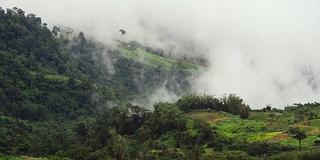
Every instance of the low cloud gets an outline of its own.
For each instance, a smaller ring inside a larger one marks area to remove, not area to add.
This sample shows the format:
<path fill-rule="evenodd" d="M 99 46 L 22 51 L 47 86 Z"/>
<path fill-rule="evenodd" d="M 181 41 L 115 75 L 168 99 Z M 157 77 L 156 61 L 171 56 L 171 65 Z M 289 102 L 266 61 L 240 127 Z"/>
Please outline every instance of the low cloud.
<path fill-rule="evenodd" d="M 43 22 L 53 25 L 67 26 L 79 31 L 81 30 L 91 36 L 107 43 L 112 43 L 113 39 L 122 39 L 118 29 L 124 29 L 127 33 L 124 37 L 125 42 L 134 40 L 148 46 L 160 48 L 177 56 L 186 55 L 192 57 L 203 56 L 210 62 L 209 70 L 194 82 L 193 90 L 199 93 L 205 92 L 210 94 L 221 95 L 225 93 L 235 93 L 245 100 L 253 108 L 261 108 L 269 104 L 275 107 L 280 108 L 297 102 L 301 103 L 319 101 L 320 65 L 318 61 L 320 57 L 320 1 L 314 0 L 303 1 L 297 0 L 273 0 L 265 1 L 245 0 L 241 1 L 227 0 L 209 0 L 197 1 L 187 0 L 167 1 L 127 0 L 113 0 L 105 1 L 93 0 L 89 1 L 79 0 L 64 1 L 60 0 L 53 1 L 33 0 L 24 1 L 18 0 L 0 0 L 4 8 L 11 8 L 15 6 L 24 10 L 28 13 L 34 13 L 42 18 Z"/>

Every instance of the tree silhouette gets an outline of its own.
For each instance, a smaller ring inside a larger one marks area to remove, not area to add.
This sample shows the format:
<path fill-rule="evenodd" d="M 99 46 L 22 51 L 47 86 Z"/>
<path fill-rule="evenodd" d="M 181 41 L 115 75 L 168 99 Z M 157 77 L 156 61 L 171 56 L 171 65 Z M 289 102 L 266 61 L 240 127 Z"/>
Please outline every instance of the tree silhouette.
<path fill-rule="evenodd" d="M 306 138 L 307 136 L 304 131 L 300 130 L 300 128 L 290 128 L 288 132 L 293 135 L 293 138 L 297 139 L 299 142 L 299 150 L 301 150 L 301 140 Z"/>
<path fill-rule="evenodd" d="M 69 35 L 74 33 L 73 29 L 70 28 L 70 27 L 66 27 L 62 30 L 66 33 L 67 37 L 68 40 L 69 36 Z"/>
<path fill-rule="evenodd" d="M 53 27 L 51 32 L 52 32 L 54 36 L 58 36 L 58 32 L 60 32 L 60 28 L 56 26 Z"/>
<path fill-rule="evenodd" d="M 121 34 L 121 38 L 123 43 L 123 35 L 127 34 L 126 33 L 126 31 L 122 29 L 120 29 L 119 31 Z"/>

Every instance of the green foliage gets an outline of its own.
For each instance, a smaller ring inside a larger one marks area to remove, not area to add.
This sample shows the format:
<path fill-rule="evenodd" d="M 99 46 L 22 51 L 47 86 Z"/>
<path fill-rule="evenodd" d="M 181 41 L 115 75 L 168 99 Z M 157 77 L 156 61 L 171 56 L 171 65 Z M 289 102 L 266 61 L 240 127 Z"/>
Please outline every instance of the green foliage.
<path fill-rule="evenodd" d="M 281 145 L 280 143 L 270 143 L 258 141 L 251 143 L 250 144 L 246 149 L 246 152 L 251 156 L 261 156 L 265 155 L 269 156 L 286 151 L 294 150 L 296 148 Z"/>
<path fill-rule="evenodd" d="M 287 132 L 293 135 L 293 138 L 297 139 L 299 142 L 299 148 L 301 151 L 301 140 L 305 139 L 307 136 L 305 132 L 301 130 L 299 129 L 301 128 L 290 128 Z"/>
<path fill-rule="evenodd" d="M 177 106 L 182 110 L 186 112 L 188 112 L 192 110 L 207 109 L 212 109 L 218 111 L 223 110 L 223 105 L 219 100 L 219 99 L 214 97 L 210 95 L 193 95 L 189 94 L 184 96 L 176 102 Z"/>
<path fill-rule="evenodd" d="M 229 137 L 234 137 L 240 135 L 238 134 L 242 134 L 248 138 L 252 138 L 251 137 L 256 140 L 257 140 L 256 137 L 258 137 L 260 135 L 257 133 L 265 131 L 264 130 L 265 124 L 260 122 L 249 120 L 245 120 L 236 117 L 232 118 L 231 118 L 224 120 L 219 121 L 216 125 L 213 125 L 217 128 L 217 132 L 222 133 L 228 136 Z M 262 140 L 267 140 L 265 139 L 269 136 L 265 135 Z M 253 138 L 254 135 L 255 138 Z"/>
<path fill-rule="evenodd" d="M 1 153 L 0 154 L 0 159 L 3 160 L 1 159 L 6 160 L 27 160 L 25 159 L 30 160 L 47 160 L 47 158 L 37 158 L 25 156 L 18 157 L 18 156 L 5 155 Z M 65 160 L 67 160 L 66 158 Z"/>
<path fill-rule="evenodd" d="M 48 157 L 48 159 L 182 159 L 245 159 L 264 158 L 268 155 L 275 159 L 286 157 L 293 159 L 314 159 L 319 156 L 318 147 L 319 133 L 318 120 L 320 112 L 319 103 L 297 104 L 287 107 L 284 111 L 273 109 L 269 105 L 265 112 L 255 112 L 250 116 L 250 109 L 241 98 L 233 94 L 225 95 L 219 98 L 209 95 L 185 95 L 175 103 L 161 102 L 155 104 L 152 111 L 130 103 L 134 100 L 144 103 L 155 89 L 164 85 L 168 91 L 181 95 L 187 93 L 191 88 L 190 77 L 201 73 L 205 68 L 184 60 L 174 60 L 167 57 L 163 50 L 143 46 L 137 42 L 122 43 L 116 50 L 86 37 L 84 31 L 73 35 L 73 30 L 68 27 L 61 28 L 54 26 L 52 30 L 48 29 L 46 23 L 42 24 L 41 18 L 33 14 L 25 15 L 24 11 L 17 8 L 4 10 L 0 7 L 0 159 L 42 159 L 33 157 Z M 296 149 L 289 145 L 296 144 L 293 138 L 279 140 L 279 143 L 269 140 L 282 134 L 285 129 L 297 122 L 310 126 L 301 126 L 301 133 L 308 133 L 308 137 L 304 137 L 300 132 L 290 132 L 300 141 L 304 139 L 301 145 L 307 148 L 311 146 L 316 148 L 309 152 L 282 152 Z M 200 111 L 219 115 L 221 119 L 209 121 L 201 116 L 209 114 L 200 114 L 198 118 L 185 113 Z"/>
<path fill-rule="evenodd" d="M 216 98 L 210 95 L 204 95 L 206 94 L 202 95 L 186 95 L 184 96 L 176 102 L 177 106 L 182 110 L 186 112 L 188 112 L 192 110 L 199 110 L 203 109 L 219 111 L 224 111 L 233 114 L 240 115 L 241 118 L 246 119 L 248 118 L 250 114 L 250 110 L 251 110 L 248 105 L 244 104 L 243 100 L 239 97 L 233 94 L 227 95 L 229 96 L 224 96 L 221 98 Z"/>
<path fill-rule="evenodd" d="M 174 130 L 181 131 L 185 131 L 186 129 L 186 121 L 183 116 L 182 112 L 181 112 L 175 104 L 161 102 L 154 105 L 154 110 L 152 120 L 150 123 L 152 124 L 153 128 L 152 128 L 154 133 L 157 134 L 162 134 L 171 131 L 176 131 Z"/>
<path fill-rule="evenodd" d="M 227 150 L 226 151 L 220 152 L 214 152 L 210 154 L 203 154 L 201 158 L 203 160 L 233 160 L 237 159 L 238 160 L 247 160 L 254 159 L 254 158 L 249 156 L 246 152 L 241 151 L 237 151 Z"/>
<path fill-rule="evenodd" d="M 176 68 L 182 71 L 186 71 L 187 74 L 194 73 L 199 70 L 204 70 L 204 67 L 199 66 L 192 63 L 187 62 L 183 61 L 174 60 L 163 56 L 163 53 L 161 53 L 161 50 L 157 51 L 153 51 L 153 49 L 149 47 L 148 46 L 145 52 L 137 50 L 122 48 L 119 49 L 120 53 L 124 55 L 127 58 L 136 60 L 148 66 L 155 68 L 161 66 L 166 70 L 171 70 L 174 68 Z M 159 55 L 154 53 L 159 52 Z"/>
<path fill-rule="evenodd" d="M 241 118 L 245 119 L 249 117 L 249 115 L 250 109 L 248 105 L 245 105 L 243 99 L 242 99 L 234 94 L 230 94 L 227 96 L 223 96 L 221 100 L 223 102 L 225 109 L 226 107 L 225 111 L 230 112 L 228 113 L 236 114 L 240 115 Z"/>
<path fill-rule="evenodd" d="M 316 149 L 310 149 L 303 151 L 297 151 L 285 152 L 274 155 L 269 158 L 272 160 L 303 160 L 307 160 L 305 159 L 311 160 L 315 160 L 319 159 L 320 155 L 320 151 L 319 148 L 314 148 Z"/>

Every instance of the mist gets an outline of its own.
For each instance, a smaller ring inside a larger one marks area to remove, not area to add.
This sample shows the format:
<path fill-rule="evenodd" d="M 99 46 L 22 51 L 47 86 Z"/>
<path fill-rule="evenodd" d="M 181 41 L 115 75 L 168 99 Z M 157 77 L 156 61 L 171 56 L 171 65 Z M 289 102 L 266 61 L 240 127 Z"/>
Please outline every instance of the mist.
<path fill-rule="evenodd" d="M 147 46 L 161 48 L 175 56 L 187 55 L 191 57 L 204 56 L 209 63 L 207 71 L 192 82 L 194 92 L 210 94 L 220 96 L 226 93 L 234 93 L 244 99 L 251 108 L 262 108 L 269 104 L 274 107 L 279 108 L 296 103 L 302 103 L 320 101 L 320 44 L 320 1 L 316 0 L 303 1 L 299 0 L 270 0 L 266 1 L 248 0 L 237 1 L 231 0 L 205 0 L 201 1 L 189 0 L 178 0 L 174 1 L 162 0 L 149 1 L 145 0 L 111 0 L 105 1 L 93 0 L 89 1 L 79 0 L 64 1 L 60 0 L 51 1 L 33 0 L 24 1 L 20 0 L 0 0 L 1 8 L 8 8 L 18 7 L 24 10 L 26 14 L 33 13 L 42 18 L 42 22 L 48 23 L 49 28 L 55 25 L 69 27 L 76 31 L 82 31 L 87 35 L 109 44 L 114 43 L 113 39 L 122 39 L 118 29 L 124 29 L 127 33 L 124 37 L 124 41 L 134 40 Z M 156 93 L 167 94 L 166 90 Z M 159 96 L 164 98 L 169 96 Z"/>

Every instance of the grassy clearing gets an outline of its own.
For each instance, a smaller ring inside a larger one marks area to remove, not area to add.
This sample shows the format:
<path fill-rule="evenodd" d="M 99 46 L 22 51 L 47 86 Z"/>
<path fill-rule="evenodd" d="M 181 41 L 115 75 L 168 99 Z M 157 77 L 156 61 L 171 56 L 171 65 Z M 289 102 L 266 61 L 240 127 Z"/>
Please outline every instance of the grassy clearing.
<path fill-rule="evenodd" d="M 256 134 L 259 132 L 263 132 L 267 130 L 265 127 L 265 124 L 261 122 L 250 120 L 245 120 L 238 118 L 231 118 L 233 119 L 229 119 L 220 121 L 216 124 L 218 134 L 219 133 L 224 134 L 228 136 L 229 137 L 234 137 L 240 134 L 242 135 L 243 134 L 248 136 L 249 138 L 250 134 Z"/>
<path fill-rule="evenodd" d="M 155 68 L 159 66 L 161 66 L 165 68 L 166 70 L 170 70 L 175 67 L 179 67 L 179 68 L 182 72 L 186 72 L 188 73 L 192 72 L 205 70 L 205 67 L 199 66 L 195 64 L 184 61 L 180 61 L 156 55 L 148 52 L 136 50 L 133 51 L 125 49 L 126 48 L 120 48 L 119 50 L 123 55 L 124 57 L 138 61 L 147 65 Z"/>
<path fill-rule="evenodd" d="M 248 142 L 261 141 L 266 141 L 273 138 L 282 133 L 283 132 L 269 132 L 267 133 L 263 132 L 259 132 L 255 134 L 248 134 Z"/>
<path fill-rule="evenodd" d="M 273 142 L 281 140 L 290 138 L 291 136 L 291 135 L 285 132 L 280 132 L 280 133 L 274 136 L 269 139 L 265 140 L 268 142 Z"/>
<path fill-rule="evenodd" d="M 205 120 L 217 128 L 217 132 L 225 135 L 231 138 L 236 137 L 241 137 L 246 138 L 248 142 L 261 141 L 277 141 L 285 145 L 296 146 L 297 148 L 299 144 L 297 139 L 291 138 L 293 136 L 284 132 L 290 127 L 299 127 L 307 133 L 307 138 L 302 140 L 302 147 L 308 147 L 313 146 L 315 140 L 320 140 L 320 119 L 316 119 L 307 121 L 307 123 L 303 125 L 299 123 L 293 123 L 292 119 L 295 117 L 291 114 L 281 113 L 252 113 L 248 120 L 244 120 L 237 117 L 226 116 L 222 116 L 217 113 L 194 112 L 189 114 L 192 117 L 197 118 L 201 118 Z M 214 119 L 214 117 L 218 117 L 219 120 Z"/>
<path fill-rule="evenodd" d="M 207 122 L 216 129 L 217 132 L 231 138 L 236 137 L 241 137 L 246 138 L 248 142 L 261 141 L 275 141 L 282 140 L 288 138 L 287 134 L 283 133 L 283 130 L 279 131 L 273 131 L 269 130 L 268 126 L 271 126 L 272 122 L 275 128 L 284 128 L 283 123 L 279 127 L 276 121 L 275 116 L 270 113 L 255 113 L 251 115 L 249 119 L 245 120 L 238 117 L 239 116 L 230 115 L 222 113 L 198 112 L 192 112 L 187 114 L 189 117 L 197 119 L 200 118 Z"/>
<path fill-rule="evenodd" d="M 277 113 L 271 112 L 268 112 L 264 113 L 253 113 L 253 118 L 251 118 L 261 122 L 264 122 L 269 131 L 277 132 L 278 131 L 284 131 L 288 129 L 290 125 L 293 125 L 294 123 L 293 121 L 294 117 L 292 114 L 284 113 Z M 254 118 L 257 117 L 260 116 L 264 118 Z"/>
<path fill-rule="evenodd" d="M 135 50 L 136 51 L 131 51 L 123 48 L 119 48 L 120 51 L 126 58 L 136 60 L 141 62 L 147 65 L 154 67 L 156 67 L 160 66 L 160 65 L 166 69 L 170 69 L 174 66 L 175 62 L 175 60 L 174 60 L 156 55 L 146 52 Z"/>
<path fill-rule="evenodd" d="M 230 117 L 223 115 L 221 115 L 218 113 L 201 112 L 200 112 L 190 112 L 192 113 L 188 113 L 188 116 L 192 118 L 198 119 L 202 119 L 209 123 L 211 126 L 217 123 L 218 121 L 227 119 Z"/>

